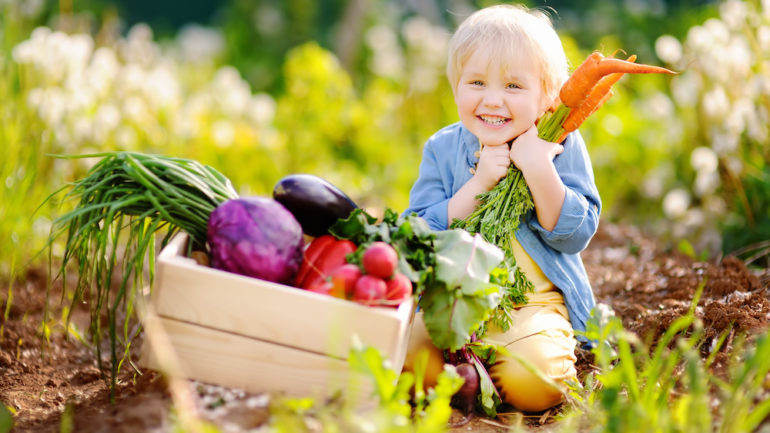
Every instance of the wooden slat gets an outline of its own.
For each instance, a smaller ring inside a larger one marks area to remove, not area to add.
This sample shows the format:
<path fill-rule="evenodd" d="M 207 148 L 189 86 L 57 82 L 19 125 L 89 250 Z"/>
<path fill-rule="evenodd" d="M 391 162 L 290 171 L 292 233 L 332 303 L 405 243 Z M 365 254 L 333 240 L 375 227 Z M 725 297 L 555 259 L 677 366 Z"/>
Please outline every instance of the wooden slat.
<path fill-rule="evenodd" d="M 313 396 L 328 397 L 340 389 L 346 389 L 346 395 L 365 402 L 371 398 L 372 385 L 370 380 L 357 373 L 350 372 L 346 361 L 208 328 L 157 316 L 148 328 L 159 329 L 168 337 L 162 340 L 169 342 L 178 370 L 172 373 L 188 378 L 229 387 L 239 388 L 252 392 L 280 392 L 292 396 Z M 163 364 L 156 356 L 156 351 L 145 344 L 140 364 L 144 367 L 162 371 Z"/>
<path fill-rule="evenodd" d="M 357 335 L 363 343 L 377 348 L 400 370 L 403 361 L 414 308 L 413 301 L 405 302 L 397 309 L 381 307 L 375 308 L 278 284 L 197 265 L 194 261 L 181 255 L 187 236 L 178 236 L 160 253 L 153 299 L 154 307 L 158 315 L 228 331 L 312 352 L 321 353 L 346 360 L 352 343 L 353 335 Z"/>

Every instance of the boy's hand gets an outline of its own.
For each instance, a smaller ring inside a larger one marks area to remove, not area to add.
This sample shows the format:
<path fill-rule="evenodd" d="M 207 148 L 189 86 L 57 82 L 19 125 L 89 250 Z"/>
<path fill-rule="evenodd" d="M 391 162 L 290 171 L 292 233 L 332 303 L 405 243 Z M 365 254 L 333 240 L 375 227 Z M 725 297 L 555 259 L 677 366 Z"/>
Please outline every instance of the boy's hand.
<path fill-rule="evenodd" d="M 506 143 L 498 145 L 487 145 L 482 148 L 474 177 L 477 183 L 487 191 L 492 189 L 507 173 L 510 162 L 509 149 Z"/>
<path fill-rule="evenodd" d="M 563 152 L 564 148 L 561 144 L 549 142 L 538 137 L 538 132 L 535 124 L 513 141 L 510 152 L 510 158 L 518 169 L 524 171 L 546 167 L 558 155 Z"/>

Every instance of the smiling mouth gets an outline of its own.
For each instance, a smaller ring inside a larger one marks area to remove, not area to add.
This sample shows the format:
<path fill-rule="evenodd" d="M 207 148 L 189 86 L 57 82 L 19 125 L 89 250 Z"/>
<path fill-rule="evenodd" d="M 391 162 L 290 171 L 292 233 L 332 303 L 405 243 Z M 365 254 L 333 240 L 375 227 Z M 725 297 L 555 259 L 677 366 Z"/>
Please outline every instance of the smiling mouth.
<path fill-rule="evenodd" d="M 508 122 L 510 119 L 505 117 L 497 116 L 483 115 L 479 115 L 478 118 L 483 122 L 488 125 L 493 126 L 501 126 Z"/>

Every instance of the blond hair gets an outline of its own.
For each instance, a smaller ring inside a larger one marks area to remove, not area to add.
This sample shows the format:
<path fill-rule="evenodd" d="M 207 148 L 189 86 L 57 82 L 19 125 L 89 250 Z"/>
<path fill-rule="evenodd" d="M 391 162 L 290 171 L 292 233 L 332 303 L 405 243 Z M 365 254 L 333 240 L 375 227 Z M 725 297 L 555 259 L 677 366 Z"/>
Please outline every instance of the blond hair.
<path fill-rule="evenodd" d="M 549 18 L 541 10 L 529 9 L 520 5 L 497 5 L 478 10 L 463 21 L 450 40 L 448 50 L 447 75 L 452 89 L 456 90 L 462 69 L 467 61 L 475 51 L 482 48 L 491 50 L 491 56 L 495 65 L 506 69 L 517 66 L 517 62 L 534 61 L 541 73 L 541 83 L 544 96 L 552 100 L 557 96 L 559 90 L 568 77 L 568 63 L 560 40 L 553 27 Z"/>

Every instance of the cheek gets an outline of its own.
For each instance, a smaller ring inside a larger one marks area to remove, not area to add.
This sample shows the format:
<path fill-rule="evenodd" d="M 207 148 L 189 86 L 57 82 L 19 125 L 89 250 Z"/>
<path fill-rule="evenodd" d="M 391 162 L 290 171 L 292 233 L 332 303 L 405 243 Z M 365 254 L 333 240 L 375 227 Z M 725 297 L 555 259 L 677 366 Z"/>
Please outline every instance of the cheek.
<path fill-rule="evenodd" d="M 460 114 L 468 113 L 472 114 L 475 110 L 476 105 L 473 99 L 468 95 L 461 92 L 457 95 L 455 99 L 456 105 Z"/>

